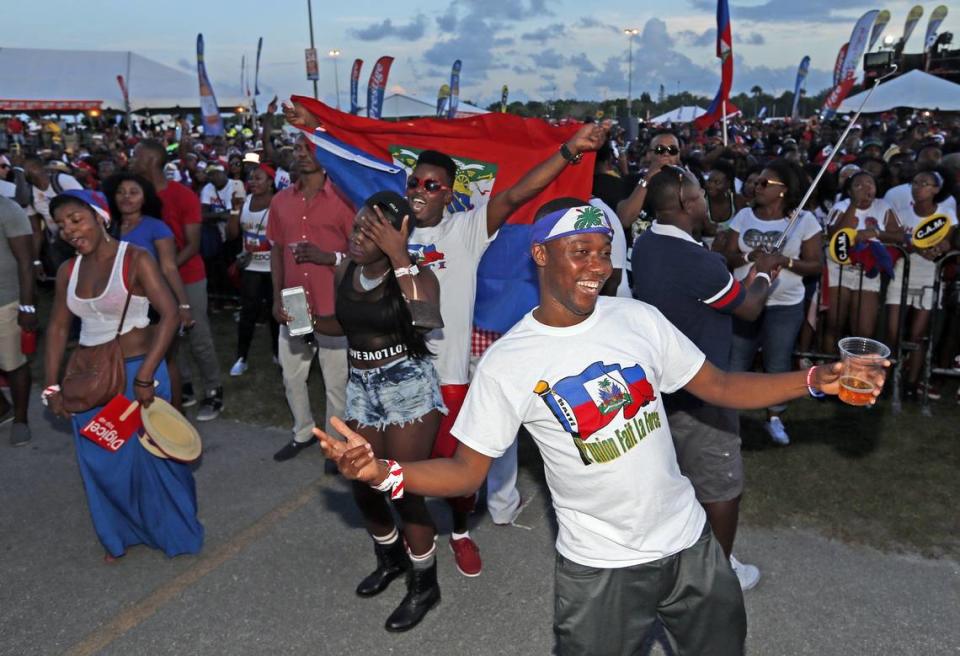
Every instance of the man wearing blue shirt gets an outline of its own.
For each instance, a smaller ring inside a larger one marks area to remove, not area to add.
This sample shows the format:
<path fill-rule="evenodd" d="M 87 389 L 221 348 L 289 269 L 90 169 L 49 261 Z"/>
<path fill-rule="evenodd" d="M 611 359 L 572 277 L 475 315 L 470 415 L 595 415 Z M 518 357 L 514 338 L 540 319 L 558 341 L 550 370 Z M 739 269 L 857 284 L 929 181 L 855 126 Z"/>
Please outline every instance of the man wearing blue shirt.
<path fill-rule="evenodd" d="M 755 273 L 742 282 L 733 278 L 722 255 L 710 251 L 692 237 L 694 227 L 702 224 L 707 210 L 703 189 L 692 174 L 676 166 L 665 166 L 649 181 L 646 208 L 657 220 L 635 241 L 632 260 L 633 288 L 635 297 L 656 307 L 685 335 L 704 352 L 708 361 L 719 368 L 727 370 L 732 339 L 732 316 L 754 320 L 763 309 L 777 256 L 762 256 L 755 265 Z M 691 481 L 715 534 L 745 590 L 754 587 L 759 580 L 759 570 L 754 566 L 740 563 L 732 555 L 743 483 L 743 466 L 740 450 L 738 413 L 734 410 L 711 406 L 682 390 L 664 397 L 680 469 Z"/>

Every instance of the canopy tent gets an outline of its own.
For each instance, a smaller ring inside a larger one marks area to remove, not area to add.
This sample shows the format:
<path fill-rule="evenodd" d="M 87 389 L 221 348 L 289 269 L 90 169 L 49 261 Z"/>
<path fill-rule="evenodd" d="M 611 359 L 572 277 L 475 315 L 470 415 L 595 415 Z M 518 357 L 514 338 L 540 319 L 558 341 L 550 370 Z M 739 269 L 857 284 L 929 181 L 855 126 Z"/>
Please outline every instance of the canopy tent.
<path fill-rule="evenodd" d="M 117 76 L 122 75 L 128 88 L 131 110 L 194 109 L 199 108 L 199 90 L 197 76 L 159 63 L 129 51 L 103 51 L 0 48 L 0 111 L 86 111 L 91 109 L 124 110 L 124 100 Z M 240 97 L 229 95 L 219 88 L 218 101 L 224 109 L 244 103 Z"/>
<path fill-rule="evenodd" d="M 915 69 L 879 85 L 863 109 L 863 113 L 878 113 L 901 107 L 920 109 L 947 111 L 960 111 L 960 85 Z M 850 113 L 856 111 L 868 91 L 849 97 L 838 107 L 838 113 Z"/>
<path fill-rule="evenodd" d="M 436 117 L 437 106 L 435 101 L 431 101 L 401 93 L 394 93 L 384 98 L 381 115 L 381 119 L 393 119 L 419 117 Z M 462 101 L 458 104 L 457 113 L 457 118 L 489 113 L 488 111 Z"/>
<path fill-rule="evenodd" d="M 650 122 L 655 123 L 681 123 L 690 122 L 704 114 L 706 110 L 697 106 L 682 106 L 651 119 Z"/>

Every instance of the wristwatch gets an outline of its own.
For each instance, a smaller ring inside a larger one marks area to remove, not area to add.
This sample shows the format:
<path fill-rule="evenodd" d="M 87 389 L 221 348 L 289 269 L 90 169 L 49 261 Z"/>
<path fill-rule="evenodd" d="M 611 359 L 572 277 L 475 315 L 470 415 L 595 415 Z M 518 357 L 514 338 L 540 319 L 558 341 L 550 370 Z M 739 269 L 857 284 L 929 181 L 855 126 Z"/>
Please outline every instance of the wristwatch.
<path fill-rule="evenodd" d="M 645 189 L 648 187 L 648 181 L 645 177 L 641 177 L 638 183 L 638 186 Z"/>
<path fill-rule="evenodd" d="M 560 148 L 560 154 L 565 160 L 571 164 L 575 165 L 579 163 L 582 159 L 583 153 L 575 155 L 571 152 L 566 143 L 563 143 Z"/>

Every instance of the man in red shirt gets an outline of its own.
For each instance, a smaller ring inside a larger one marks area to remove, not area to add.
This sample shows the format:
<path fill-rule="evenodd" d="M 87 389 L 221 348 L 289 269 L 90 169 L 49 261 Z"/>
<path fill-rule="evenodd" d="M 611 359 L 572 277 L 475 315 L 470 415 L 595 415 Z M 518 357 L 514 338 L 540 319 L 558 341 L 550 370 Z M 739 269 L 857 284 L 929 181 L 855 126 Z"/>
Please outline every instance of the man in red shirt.
<path fill-rule="evenodd" d="M 346 338 L 312 334 L 304 337 L 291 337 L 285 324 L 289 318 L 283 310 L 282 289 L 302 285 L 312 316 L 326 316 L 334 314 L 334 274 L 347 249 L 355 212 L 351 204 L 327 177 L 302 138 L 295 145 L 296 167 L 300 174 L 297 183 L 277 193 L 271 201 L 267 237 L 271 243 L 271 270 L 274 292 L 274 316 L 280 324 L 279 353 L 287 400 L 294 418 L 293 439 L 273 456 L 276 461 L 283 461 L 295 457 L 301 450 L 317 441 L 312 432 L 315 425 L 310 406 L 307 382 L 314 354 L 319 361 L 326 394 L 326 430 L 332 430 L 329 418 L 343 414 L 348 370 Z"/>
<path fill-rule="evenodd" d="M 204 264 L 199 254 L 201 223 L 201 206 L 198 198 L 188 187 L 165 178 L 163 168 L 166 162 L 166 150 L 158 140 L 146 139 L 136 145 L 130 167 L 153 183 L 162 202 L 162 219 L 173 231 L 177 252 L 176 261 L 190 304 L 180 306 L 180 310 L 188 316 L 192 314 L 193 326 L 186 325 L 188 318 L 183 319 L 188 330 L 189 351 L 197 365 L 203 395 L 197 421 L 207 421 L 217 418 L 223 409 L 223 395 L 219 365 L 210 328 L 207 310 L 207 284 Z M 186 407 L 195 403 L 187 349 L 178 352 L 178 363 L 183 386 L 182 405 Z"/>

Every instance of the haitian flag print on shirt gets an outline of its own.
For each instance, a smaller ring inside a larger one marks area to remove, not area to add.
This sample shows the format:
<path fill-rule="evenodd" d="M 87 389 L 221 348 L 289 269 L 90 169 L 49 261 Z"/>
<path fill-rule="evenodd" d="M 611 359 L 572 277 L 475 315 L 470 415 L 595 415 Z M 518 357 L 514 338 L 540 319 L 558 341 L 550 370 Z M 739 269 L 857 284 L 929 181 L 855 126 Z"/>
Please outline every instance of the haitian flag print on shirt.
<path fill-rule="evenodd" d="M 608 425 L 622 413 L 625 420 L 631 420 L 642 407 L 657 399 L 643 369 L 639 364 L 624 368 L 617 364 L 607 365 L 599 361 L 588 366 L 581 373 L 563 378 L 553 386 L 544 380 L 538 383 L 534 392 L 543 399 L 565 431 L 585 442 L 595 433 Z"/>

